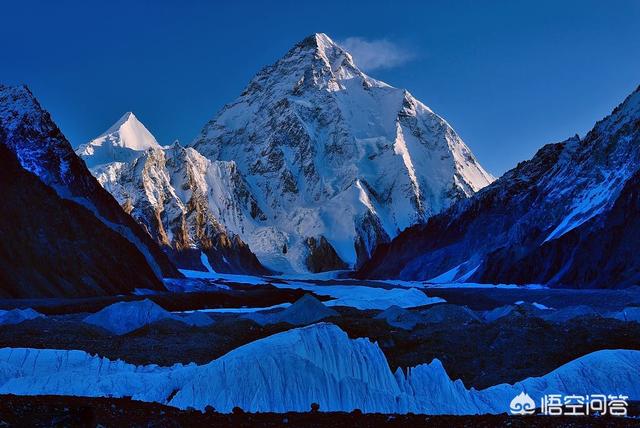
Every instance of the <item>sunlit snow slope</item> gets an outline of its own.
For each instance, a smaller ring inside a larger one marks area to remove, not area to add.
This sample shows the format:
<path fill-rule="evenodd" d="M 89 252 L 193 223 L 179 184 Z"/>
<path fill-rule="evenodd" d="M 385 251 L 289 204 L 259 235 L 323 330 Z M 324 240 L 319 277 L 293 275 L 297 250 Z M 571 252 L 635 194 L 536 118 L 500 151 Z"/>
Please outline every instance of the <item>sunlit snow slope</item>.
<path fill-rule="evenodd" d="M 211 160 L 234 161 L 256 200 L 264 218 L 245 210 L 243 223 L 225 225 L 242 238 L 266 265 L 280 271 L 324 271 L 361 263 L 367 259 L 375 246 L 397 235 L 403 229 L 441 211 L 455 201 L 469 196 L 494 180 L 478 163 L 470 151 L 448 123 L 405 90 L 395 88 L 372 78 L 360 71 L 349 54 L 324 34 L 314 34 L 294 46 L 283 58 L 259 72 L 236 101 L 227 105 L 204 128 L 193 144 L 194 148 Z"/>

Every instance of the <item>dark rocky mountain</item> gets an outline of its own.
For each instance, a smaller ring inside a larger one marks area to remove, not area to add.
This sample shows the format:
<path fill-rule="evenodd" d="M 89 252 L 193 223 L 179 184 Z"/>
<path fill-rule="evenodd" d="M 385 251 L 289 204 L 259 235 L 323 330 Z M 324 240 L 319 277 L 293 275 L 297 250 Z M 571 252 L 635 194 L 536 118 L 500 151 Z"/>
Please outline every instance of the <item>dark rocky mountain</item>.
<path fill-rule="evenodd" d="M 144 257 L 158 281 L 163 277 L 177 277 L 181 275 L 166 255 L 144 230 L 127 214 L 123 210 L 111 195 L 96 181 L 83 162 L 74 152 L 71 146 L 49 115 L 40 105 L 28 88 L 24 86 L 11 87 L 0 85 L 0 143 L 13 152 L 24 169 L 36 175 L 42 182 L 56 191 L 60 197 L 73 201 L 89 210 L 105 225 L 130 241 Z M 111 251 L 118 252 L 117 247 L 112 247 Z"/>
<path fill-rule="evenodd" d="M 640 252 L 638 247 L 640 228 L 640 87 L 607 117 L 601 121 L 582 139 L 577 136 L 560 143 L 544 146 L 531 160 L 523 162 L 470 199 L 459 202 L 440 215 L 431 218 L 426 224 L 408 228 L 390 243 L 379 246 L 372 259 L 359 270 L 356 276 L 371 278 L 393 278 L 448 281 L 521 284 L 536 283 L 557 287 L 596 288 L 625 287 L 640 284 Z"/>
<path fill-rule="evenodd" d="M 14 154 L 4 145 L 0 143 L 0 192 L 3 202 L 3 212 L 0 218 L 0 297 L 20 298 L 35 297 L 81 297 L 132 292 L 134 288 L 163 289 L 162 283 L 151 270 L 144 257 L 132 243 L 105 225 L 87 208 L 77 203 L 59 196 L 56 191 L 44 184 L 38 177 L 22 168 Z"/>
<path fill-rule="evenodd" d="M 2 236 L 2 262 L 0 295 L 16 297 L 62 296 L 73 297 L 125 293 L 138 288 L 163 289 L 162 277 L 180 277 L 181 275 L 158 246 L 97 182 L 74 152 L 62 133 L 26 87 L 11 87 L 0 85 L 0 146 L 2 150 L 2 191 L 4 212 L 0 221 L 0 229 Z"/>

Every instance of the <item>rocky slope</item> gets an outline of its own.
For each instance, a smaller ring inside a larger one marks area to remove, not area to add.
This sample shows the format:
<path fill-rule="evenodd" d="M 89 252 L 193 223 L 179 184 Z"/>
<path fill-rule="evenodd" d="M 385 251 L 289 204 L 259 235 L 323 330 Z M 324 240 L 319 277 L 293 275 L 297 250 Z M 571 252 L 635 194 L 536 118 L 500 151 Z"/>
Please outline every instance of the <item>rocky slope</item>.
<path fill-rule="evenodd" d="M 422 222 L 458 200 L 469 196 L 491 182 L 493 178 L 483 170 L 467 147 L 447 122 L 407 92 L 371 78 L 358 69 L 351 56 L 324 34 L 314 34 L 296 45 L 281 59 L 258 73 L 237 100 L 227 105 L 204 128 L 191 146 L 213 161 L 234 161 L 257 205 L 244 205 L 236 222 L 221 221 L 230 231 L 239 235 L 266 266 L 282 271 L 323 271 L 361 264 L 368 259 L 375 246 L 388 240 L 410 225 Z"/>
<path fill-rule="evenodd" d="M 640 231 L 640 198 L 638 194 L 640 175 L 640 87 L 607 117 L 601 121 L 582 139 L 577 136 L 560 143 L 545 146 L 530 160 L 522 163 L 473 197 L 454 206 L 425 224 L 408 229 L 392 242 L 379 248 L 371 261 L 359 271 L 361 277 L 392 277 L 427 280 L 432 279 L 503 283 L 541 283 L 559 287 L 602 288 L 630 286 L 640 283 L 640 261 L 638 257 L 637 244 Z"/>
<path fill-rule="evenodd" d="M 75 202 L 91 212 L 106 226 L 131 242 L 143 256 L 156 278 L 181 276 L 174 266 L 160 248 L 99 184 L 91 174 L 81 159 L 77 157 L 69 143 L 48 114 L 40 105 L 28 88 L 21 86 L 11 87 L 0 85 L 0 142 L 15 154 L 22 167 L 29 172 L 34 174 L 46 185 L 55 190 L 60 197 Z"/>
<path fill-rule="evenodd" d="M 78 148 L 77 152 L 85 161 L 100 184 L 115 197 L 120 204 L 165 250 L 179 267 L 206 270 L 210 267 L 217 272 L 263 274 L 269 273 L 245 244 L 236 234 L 228 232 L 225 224 L 234 224 L 238 230 L 243 230 L 244 212 L 257 216 L 261 215 L 256 203 L 246 187 L 233 162 L 213 162 L 205 158 L 192 148 L 184 148 L 177 141 L 169 147 L 160 147 L 154 138 L 132 113 L 127 113 L 103 135 Z"/>
<path fill-rule="evenodd" d="M 146 262 L 144 257 L 132 243 L 105 225 L 88 209 L 81 205 L 61 197 L 36 176 L 22 168 L 14 154 L 4 144 L 0 144 L 0 192 L 3 202 L 3 211 L 0 220 L 0 297 L 19 298 L 48 297 L 81 297 L 132 292 L 134 288 L 163 289 L 162 284 Z M 4 128 L 0 128 L 0 141 L 5 141 Z"/>

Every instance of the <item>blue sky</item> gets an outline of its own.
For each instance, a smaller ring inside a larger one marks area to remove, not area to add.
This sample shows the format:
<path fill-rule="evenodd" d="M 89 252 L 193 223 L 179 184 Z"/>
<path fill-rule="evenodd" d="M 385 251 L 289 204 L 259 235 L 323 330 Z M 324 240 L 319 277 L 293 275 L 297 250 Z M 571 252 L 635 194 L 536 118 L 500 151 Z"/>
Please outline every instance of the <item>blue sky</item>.
<path fill-rule="evenodd" d="M 188 144 L 205 124 L 224 104 L 235 99 L 258 69 L 277 60 L 295 43 L 313 32 L 324 32 L 354 49 L 355 59 L 372 76 L 408 90 L 451 123 L 487 169 L 498 175 L 533 155 L 540 146 L 586 132 L 640 84 L 640 1 L 462 1 L 382 2 L 284 1 L 278 2 L 104 1 L 8 2 L 3 6 L 0 35 L 3 45 L 0 60 L 0 82 L 28 84 L 74 145 L 83 143 L 105 130 L 125 112 L 132 109 L 164 145 L 177 138 Z"/>

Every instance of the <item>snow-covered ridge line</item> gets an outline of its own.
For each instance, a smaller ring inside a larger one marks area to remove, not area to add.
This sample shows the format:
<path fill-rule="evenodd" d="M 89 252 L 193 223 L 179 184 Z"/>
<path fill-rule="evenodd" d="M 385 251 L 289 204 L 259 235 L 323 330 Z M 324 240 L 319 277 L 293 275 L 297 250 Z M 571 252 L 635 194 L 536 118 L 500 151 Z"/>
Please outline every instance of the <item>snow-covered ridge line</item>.
<path fill-rule="evenodd" d="M 447 122 L 405 90 L 396 88 L 372 78 L 358 69 L 350 54 L 321 32 L 305 38 L 276 62 L 257 73 L 238 98 L 224 107 L 204 128 L 192 146 L 209 159 L 235 161 L 265 217 L 258 222 L 248 217 L 243 229 L 229 225 L 249 246 L 266 266 L 281 272 L 318 272 L 359 265 L 368 259 L 374 247 L 394 237 L 402 230 L 439 212 L 461 198 L 466 198 L 495 179 L 481 167 L 469 149 Z M 321 237 L 325 239 L 319 252 L 310 242 L 319 242 Z M 318 254 L 322 254 L 322 263 L 317 263 Z"/>
<path fill-rule="evenodd" d="M 524 391 L 537 401 L 545 394 L 625 394 L 632 400 L 640 400 L 640 374 L 637 370 L 640 359 L 640 351 L 622 350 L 597 351 L 572 361 L 541 377 L 526 379 L 513 385 L 501 384 L 483 390 L 467 389 L 460 380 L 452 381 L 438 360 L 409 369 L 392 373 L 385 357 L 378 345 L 365 338 L 349 339 L 346 333 L 333 324 L 320 323 L 306 327 L 293 329 L 244 345 L 205 365 L 139 366 L 90 355 L 82 351 L 14 348 L 0 349 L 0 393 L 27 395 L 49 394 L 60 395 L 131 397 L 136 400 L 160 402 L 181 408 L 193 407 L 202 410 L 209 405 L 222 412 L 230 412 L 235 405 L 251 412 L 308 411 L 311 403 L 318 403 L 323 411 L 350 411 L 357 408 L 365 412 L 451 414 L 500 413 L 507 411 L 512 398 Z"/>
<path fill-rule="evenodd" d="M 76 154 L 82 158 L 90 169 L 106 164 L 114 162 L 130 162 L 140 155 L 140 153 L 148 149 L 161 147 L 155 138 L 149 131 L 137 118 L 132 112 L 127 112 L 107 130 L 94 139 L 87 143 L 79 146 L 76 150 Z"/>
<path fill-rule="evenodd" d="M 471 152 L 447 122 L 407 92 L 367 76 L 354 64 L 352 56 L 323 33 L 305 38 L 279 60 L 258 73 L 237 100 L 229 104 L 204 127 L 201 134 L 188 149 L 178 146 L 162 147 L 132 113 L 127 113 L 102 135 L 76 149 L 100 182 L 162 244 L 178 249 L 207 249 L 211 247 L 206 229 L 238 237 L 272 272 L 321 272 L 358 266 L 369 259 L 374 248 L 413 224 L 420 223 L 460 199 L 468 197 L 494 180 L 479 164 Z M 214 263 L 214 269 L 238 273 L 236 266 Z M 194 268 L 193 262 L 185 262 L 179 267 Z M 246 254 L 242 258 L 259 264 Z M 196 224 L 194 217 L 207 219 Z M 193 236 L 206 237 L 202 243 Z"/>

